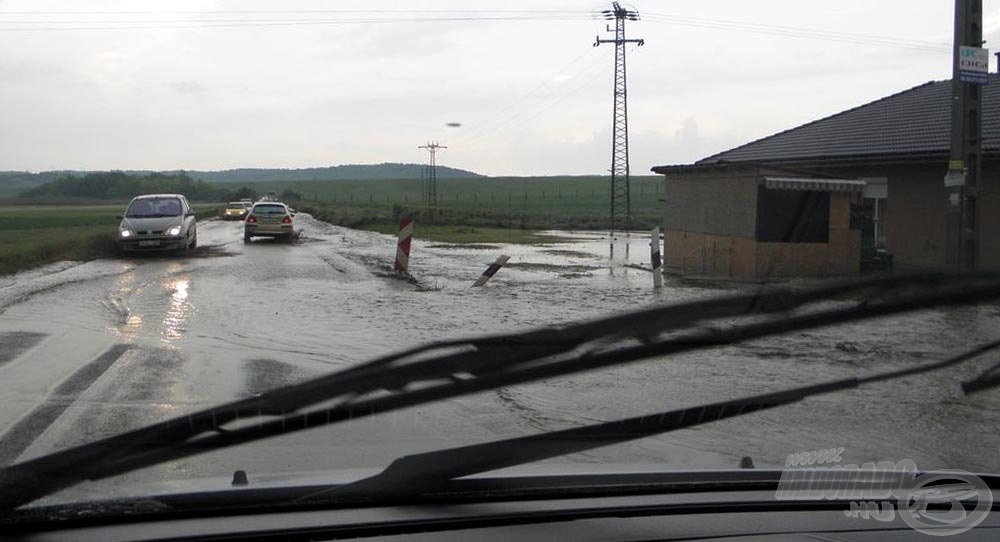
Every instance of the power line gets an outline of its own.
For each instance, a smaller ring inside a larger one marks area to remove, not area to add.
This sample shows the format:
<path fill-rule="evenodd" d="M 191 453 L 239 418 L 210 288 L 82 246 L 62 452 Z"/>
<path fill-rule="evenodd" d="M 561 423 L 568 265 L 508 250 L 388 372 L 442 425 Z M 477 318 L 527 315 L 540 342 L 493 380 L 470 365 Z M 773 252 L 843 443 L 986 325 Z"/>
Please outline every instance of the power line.
<path fill-rule="evenodd" d="M 170 10 L 141 11 L 120 10 L 0 11 L 0 25 L 37 25 L 28 27 L 0 27 L 0 31 L 8 32 L 27 31 L 129 30 L 287 26 L 417 23 L 486 21 L 565 21 L 588 20 L 595 18 L 591 13 L 574 10 L 524 10 L 370 9 L 317 9 L 313 10 L 214 10 L 210 11 Z M 925 41 L 800 27 L 705 18 L 659 13 L 644 14 L 644 19 L 654 23 L 776 36 L 937 52 L 951 51 L 949 45 Z M 104 16 L 108 15 L 131 16 L 169 15 L 209 17 L 202 19 L 143 19 L 3 20 L 3 16 Z M 339 15 L 347 17 L 335 18 L 271 18 L 259 19 L 237 18 L 211 18 L 217 15 Z"/>
<path fill-rule="evenodd" d="M 665 24 L 703 28 L 717 29 L 776 36 L 832 41 L 846 43 L 922 50 L 932 52 L 950 52 L 950 47 L 946 44 L 917 40 L 844 32 L 833 31 L 811 28 L 713 19 L 654 13 L 643 16 L 644 21 Z"/>
<path fill-rule="evenodd" d="M 0 10 L 0 16 L 8 14 L 25 15 L 135 15 L 158 14 L 176 14 L 183 15 L 206 14 L 307 14 L 356 13 L 459 13 L 520 14 L 570 14 L 585 15 L 590 18 L 590 14 L 576 10 L 480 10 L 418 9 L 326 9 L 322 10 L 150 10 L 146 11 L 132 10 L 88 10 L 16 11 Z"/>
<path fill-rule="evenodd" d="M 310 18 L 223 18 L 167 19 L 162 18 L 148 19 L 80 19 L 28 20 L 6 20 L 0 19 L 0 23 L 7 24 L 166 24 L 189 23 L 225 23 L 246 24 L 269 23 L 341 23 L 394 22 L 435 22 L 450 21 L 537 20 L 581 20 L 585 17 L 549 16 L 544 17 L 523 15 L 460 16 L 456 15 L 443 17 L 408 17 L 386 18 L 328 18 L 324 19 Z"/>
<path fill-rule="evenodd" d="M 590 18 L 588 14 L 576 11 L 512 10 L 228 10 L 208 12 L 174 11 L 122 11 L 4 12 L 0 11 L 0 25 L 36 25 L 29 27 L 0 27 L 0 31 L 69 30 L 117 30 L 171 28 L 316 25 L 430 22 L 505 21 L 535 21 L 586 20 Z M 115 15 L 143 16 L 147 18 L 57 19 L 3 19 L 11 15 L 71 16 L 92 15 L 98 16 Z M 217 18 L 216 15 L 339 15 L 339 17 L 317 18 L 313 17 Z M 152 15 L 185 15 L 187 18 L 148 18 Z M 56 26 L 52 25 L 77 25 L 73 26 Z"/>
<path fill-rule="evenodd" d="M 0 27 L 1 32 L 56 31 L 150 30 L 161 29 L 263 27 L 342 25 L 375 24 L 430 23 L 438 22 L 501 21 L 545 21 L 550 22 L 569 19 L 563 19 L 528 17 L 449 17 L 447 18 L 411 18 L 389 19 L 347 19 L 313 20 L 274 21 L 260 22 L 218 22 L 210 21 L 173 23 L 169 22 L 159 23 L 145 23 L 135 25 L 123 20 L 119 26 L 64 26 Z M 575 20 L 584 20 L 580 18 Z"/>
<path fill-rule="evenodd" d="M 603 60 L 598 57 L 588 65 L 588 69 L 581 72 L 581 76 L 567 82 L 577 82 L 576 86 L 570 87 L 565 92 L 555 93 L 563 88 L 555 89 L 540 100 L 517 112 L 493 126 L 486 131 L 463 141 L 469 142 L 464 147 L 471 148 L 478 147 L 486 142 L 485 138 L 509 126 L 517 117 L 522 117 L 518 125 L 522 127 L 527 123 L 535 119 L 584 89 L 589 87 L 591 82 L 606 72 L 597 65 Z M 636 51 L 637 46 L 633 46 L 625 52 L 627 56 Z"/>
<path fill-rule="evenodd" d="M 594 78 L 586 76 L 600 73 L 600 69 L 595 69 L 600 59 L 594 58 L 580 69 L 573 73 L 571 77 L 553 85 L 551 80 L 544 82 L 531 91 L 519 97 L 506 107 L 491 115 L 476 127 L 465 134 L 464 141 L 471 141 L 481 139 L 493 133 L 499 129 L 531 111 L 531 109 L 546 102 L 552 98 L 559 96 L 562 90 L 577 81 L 581 77 L 585 77 L 584 84 Z M 535 94 L 539 95 L 537 99 L 523 108 L 516 109 L 514 108 Z M 577 58 L 583 58 L 584 54 Z"/>

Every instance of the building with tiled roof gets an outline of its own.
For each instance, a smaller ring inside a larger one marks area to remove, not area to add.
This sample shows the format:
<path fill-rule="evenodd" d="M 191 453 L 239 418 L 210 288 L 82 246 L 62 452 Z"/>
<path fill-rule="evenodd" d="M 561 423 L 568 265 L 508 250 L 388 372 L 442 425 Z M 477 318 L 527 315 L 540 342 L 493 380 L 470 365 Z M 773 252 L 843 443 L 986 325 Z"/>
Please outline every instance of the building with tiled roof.
<path fill-rule="evenodd" d="M 756 278 L 783 276 L 855 274 L 861 270 L 862 254 L 892 261 L 896 269 L 939 269 L 943 267 L 945 190 L 943 180 L 948 168 L 951 115 L 951 81 L 934 81 L 707 157 L 690 164 L 653 167 L 653 171 L 665 175 L 664 253 L 667 268 L 687 273 Z M 983 168 L 977 209 L 979 238 L 976 267 L 1000 270 L 1000 93 L 999 76 L 991 75 L 991 84 L 982 86 L 982 136 Z"/>

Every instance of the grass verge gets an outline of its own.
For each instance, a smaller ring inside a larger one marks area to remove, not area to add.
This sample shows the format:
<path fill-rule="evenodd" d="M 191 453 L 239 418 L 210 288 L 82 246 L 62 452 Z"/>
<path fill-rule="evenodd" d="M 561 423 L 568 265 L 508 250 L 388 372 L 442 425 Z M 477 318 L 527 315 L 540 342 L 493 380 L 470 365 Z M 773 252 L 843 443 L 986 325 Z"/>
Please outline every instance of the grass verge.
<path fill-rule="evenodd" d="M 10 274 L 46 264 L 65 260 L 84 261 L 113 256 L 117 253 L 115 242 L 118 220 L 115 216 L 122 212 L 124 204 L 79 206 L 53 205 L 0 206 L 0 275 Z M 202 217 L 218 216 L 220 207 L 216 204 L 195 204 L 195 212 Z"/>

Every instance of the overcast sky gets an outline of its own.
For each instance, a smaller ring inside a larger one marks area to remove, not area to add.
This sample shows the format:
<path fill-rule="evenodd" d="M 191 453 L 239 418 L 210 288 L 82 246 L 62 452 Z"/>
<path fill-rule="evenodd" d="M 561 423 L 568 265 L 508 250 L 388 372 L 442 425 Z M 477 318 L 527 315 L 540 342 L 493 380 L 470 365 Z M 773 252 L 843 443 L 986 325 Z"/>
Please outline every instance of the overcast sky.
<path fill-rule="evenodd" d="M 613 45 L 591 46 L 605 25 L 592 14 L 611 5 L 588 0 L 236 1 L 88 1 L 0 0 L 0 170 L 99 169 L 223 169 L 241 167 L 311 167 L 353 163 L 424 162 L 427 154 L 415 147 L 434 139 L 449 148 L 439 152 L 438 163 L 491 175 L 600 174 L 609 169 L 612 108 Z M 654 165 L 684 163 L 929 81 L 949 78 L 954 0 L 638 0 L 624 4 L 639 10 L 643 20 L 628 24 L 628 35 L 646 39 L 627 56 L 632 172 L 643 175 Z M 1000 0 L 984 1 L 987 47 L 1000 47 Z"/>

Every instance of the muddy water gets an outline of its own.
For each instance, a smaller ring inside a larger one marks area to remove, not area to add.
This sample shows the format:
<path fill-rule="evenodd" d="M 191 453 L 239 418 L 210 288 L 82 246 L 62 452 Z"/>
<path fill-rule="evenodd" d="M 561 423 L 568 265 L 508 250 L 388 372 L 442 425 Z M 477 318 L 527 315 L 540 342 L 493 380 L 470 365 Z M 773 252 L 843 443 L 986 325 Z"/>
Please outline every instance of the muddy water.
<path fill-rule="evenodd" d="M 410 260 L 417 285 L 391 278 L 392 237 L 326 225 L 300 213 L 301 238 L 297 243 L 242 242 L 239 223 L 204 221 L 199 228 L 200 249 L 186 256 L 154 256 L 57 266 L 0 281 L 0 338 L 7 337 L 0 349 L 0 457 L 24 459 L 352 365 L 381 354 L 433 340 L 524 329 L 601 316 L 647 306 L 733 293 L 734 286 L 669 281 L 655 292 L 648 266 L 648 238 L 634 236 L 611 243 L 602 235 L 550 232 L 550 242 L 530 246 L 492 245 L 468 247 L 416 241 Z M 900 318 L 813 331 L 510 388 L 192 458 L 130 474 L 78 490 L 116 494 L 137 483 L 229 474 L 238 467 L 252 472 L 377 467 L 402 454 L 584 424 L 929 361 L 966 346 L 1000 336 L 1000 312 L 994 307 L 931 311 Z M 954 373 L 922 376 L 813 399 L 796 405 L 555 461 L 729 468 L 749 454 L 759 466 L 780 465 L 788 453 L 843 446 L 847 462 L 912 459 L 922 468 L 953 467 L 999 473 L 1000 394 L 988 392 L 963 398 L 957 384 L 975 368 Z M 468 287 L 499 254 L 512 258 L 485 288 Z"/>

